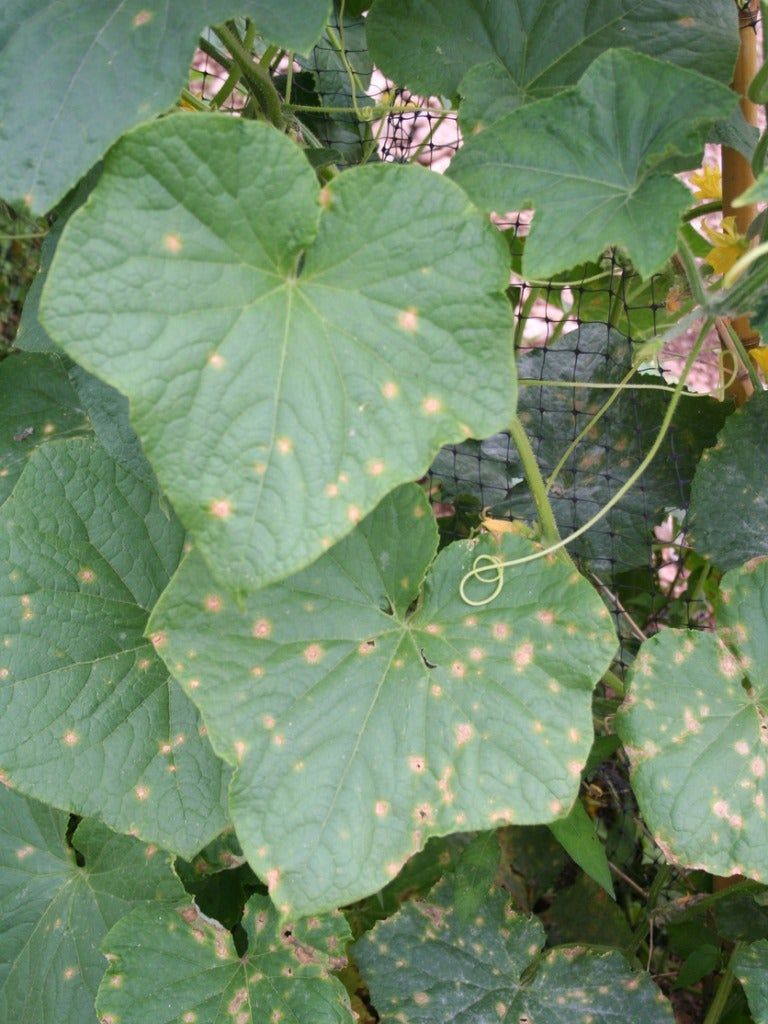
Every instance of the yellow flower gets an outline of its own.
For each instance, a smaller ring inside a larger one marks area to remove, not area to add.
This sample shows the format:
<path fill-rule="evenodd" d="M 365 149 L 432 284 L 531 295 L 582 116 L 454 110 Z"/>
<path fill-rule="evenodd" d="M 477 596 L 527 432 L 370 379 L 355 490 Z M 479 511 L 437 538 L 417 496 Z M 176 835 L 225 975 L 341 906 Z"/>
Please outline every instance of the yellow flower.
<path fill-rule="evenodd" d="M 713 246 L 706 256 L 706 260 L 717 274 L 726 274 L 742 255 L 747 251 L 748 245 L 746 238 L 737 231 L 735 217 L 724 217 L 720 229 L 714 229 L 704 224 L 702 230 Z"/>
<path fill-rule="evenodd" d="M 750 357 L 757 367 L 761 369 L 764 375 L 768 378 L 768 347 L 757 347 L 759 348 L 750 349 L 749 352 Z"/>
<path fill-rule="evenodd" d="M 694 197 L 698 200 L 722 200 L 722 181 L 720 168 L 715 164 L 707 163 L 699 170 L 690 175 L 689 182 L 694 188 Z"/>

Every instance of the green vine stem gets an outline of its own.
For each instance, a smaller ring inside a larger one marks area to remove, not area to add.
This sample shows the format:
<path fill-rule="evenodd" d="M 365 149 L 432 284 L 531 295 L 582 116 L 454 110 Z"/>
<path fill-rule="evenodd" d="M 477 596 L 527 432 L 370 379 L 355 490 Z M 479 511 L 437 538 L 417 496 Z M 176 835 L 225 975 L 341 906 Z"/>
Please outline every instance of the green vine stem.
<path fill-rule="evenodd" d="M 682 220 L 684 223 L 688 223 L 700 217 L 715 213 L 722 212 L 723 205 L 721 200 L 712 200 L 714 201 L 702 204 L 689 210 L 683 215 Z"/>
<path fill-rule="evenodd" d="M 278 128 L 284 128 L 284 120 L 281 99 L 267 71 L 259 64 L 254 61 L 251 54 L 237 35 L 226 25 L 219 25 L 213 29 L 240 68 L 244 79 L 253 93 L 265 117 Z"/>
<path fill-rule="evenodd" d="M 612 389 L 612 393 L 599 409 L 587 422 L 568 446 L 552 471 L 545 486 L 548 494 L 552 486 L 574 451 L 581 442 L 606 413 L 619 397 L 623 388 L 629 381 L 636 371 L 634 365 L 619 383 Z"/>
<path fill-rule="evenodd" d="M 758 392 L 763 389 L 763 384 L 751 359 L 741 339 L 728 320 L 723 318 L 717 318 L 716 323 L 717 332 L 737 357 L 748 375 L 753 388 Z"/>
<path fill-rule="evenodd" d="M 510 427 L 510 435 L 517 448 L 525 476 L 535 505 L 541 528 L 542 537 L 547 544 L 555 544 L 560 540 L 560 536 L 544 482 L 529 438 L 519 418 L 516 415 Z"/>
<path fill-rule="evenodd" d="M 724 1010 L 734 982 L 733 963 L 743 943 L 736 943 L 726 969 L 720 979 L 715 995 L 702 1024 L 718 1024 Z"/>
<path fill-rule="evenodd" d="M 705 321 L 691 350 L 682 371 L 654 442 L 637 468 L 601 509 L 579 528 L 563 539 L 529 555 L 510 560 L 503 560 L 487 555 L 478 556 L 473 566 L 463 577 L 459 586 L 460 597 L 468 606 L 482 607 L 494 599 L 503 587 L 505 570 L 540 559 L 565 547 L 596 525 L 625 495 L 639 480 L 658 453 L 666 436 L 680 400 L 689 373 L 713 324 L 713 317 Z M 469 597 L 466 592 L 467 585 L 471 579 L 494 584 L 494 589 L 488 597 L 476 600 Z"/>

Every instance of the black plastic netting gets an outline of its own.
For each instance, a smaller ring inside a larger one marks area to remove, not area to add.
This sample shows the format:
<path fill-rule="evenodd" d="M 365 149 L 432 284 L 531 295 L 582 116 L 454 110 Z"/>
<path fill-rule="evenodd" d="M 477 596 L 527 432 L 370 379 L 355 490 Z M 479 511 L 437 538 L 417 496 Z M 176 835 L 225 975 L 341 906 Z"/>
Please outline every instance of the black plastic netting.
<path fill-rule="evenodd" d="M 612 255 L 568 281 L 531 284 L 513 275 L 509 291 L 518 315 L 517 336 L 521 414 L 545 478 L 556 470 L 549 494 L 562 537 L 569 535 L 597 514 L 636 469 L 656 438 L 669 394 L 647 386 L 667 383 L 657 375 L 633 378 L 645 388 L 615 390 L 629 369 L 636 345 L 654 337 L 674 321 L 678 282 L 663 274 L 644 284 Z M 722 421 L 713 401 L 698 398 L 684 401 L 655 461 L 623 500 L 568 548 L 601 593 L 614 618 L 622 644 L 616 667 L 628 667 L 642 638 L 664 625 L 704 625 L 709 619 L 704 565 L 689 564 L 687 509 L 692 475 L 701 450 L 690 442 L 694 434 L 711 444 Z M 310 147 L 329 148 L 339 166 L 374 161 L 416 162 L 442 173 L 462 143 L 456 114 L 441 98 L 418 96 L 387 81 L 369 62 L 363 21 L 336 22 L 308 59 L 295 60 L 290 71 L 285 57 L 275 66 L 277 84 L 296 106 L 297 126 Z M 485 516 L 512 522 L 536 519 L 513 443 L 505 433 L 443 448 L 426 479 L 444 540 L 469 536 Z M 216 97 L 227 79 L 227 69 L 199 50 L 190 89 L 209 101 Z M 532 216 L 524 212 L 498 214 L 493 220 L 509 239 L 514 256 L 516 240 L 526 235 Z M 690 339 L 683 338 L 660 358 L 672 384 L 682 366 Z M 719 380 L 719 344 L 715 338 L 693 373 Z M 247 93 L 236 86 L 218 106 L 237 115 L 246 107 Z M 372 108 L 388 103 L 393 109 L 383 117 L 371 116 Z M 339 112 L 312 114 L 319 104 Z M 594 416 L 606 402 L 608 407 L 589 428 Z M 561 386 L 535 385 L 539 381 L 558 381 Z M 557 464 L 570 445 L 573 449 L 561 466 Z"/>

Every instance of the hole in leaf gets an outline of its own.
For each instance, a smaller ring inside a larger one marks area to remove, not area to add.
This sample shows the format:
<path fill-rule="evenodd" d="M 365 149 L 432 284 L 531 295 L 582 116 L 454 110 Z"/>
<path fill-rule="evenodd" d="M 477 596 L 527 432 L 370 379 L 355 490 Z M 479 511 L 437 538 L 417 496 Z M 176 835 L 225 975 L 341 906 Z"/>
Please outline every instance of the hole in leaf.
<path fill-rule="evenodd" d="M 426 656 L 423 647 L 420 651 L 421 657 L 424 664 L 428 669 L 434 669 L 437 665 L 431 662 L 430 662 Z"/>
<path fill-rule="evenodd" d="M 82 819 L 80 815 L 70 814 L 68 823 L 65 835 L 65 839 L 68 847 L 73 850 L 77 866 L 82 867 L 85 865 L 85 859 L 78 849 L 73 845 L 73 836 L 78 826 Z"/>

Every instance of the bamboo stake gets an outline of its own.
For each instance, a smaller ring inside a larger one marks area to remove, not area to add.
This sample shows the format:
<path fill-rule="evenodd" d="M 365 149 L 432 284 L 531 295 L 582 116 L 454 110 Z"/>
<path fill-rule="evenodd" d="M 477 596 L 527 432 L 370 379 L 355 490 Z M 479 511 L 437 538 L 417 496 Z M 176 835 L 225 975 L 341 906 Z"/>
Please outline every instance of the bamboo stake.
<path fill-rule="evenodd" d="M 754 24 L 759 12 L 759 0 L 751 0 L 746 7 L 739 4 L 740 39 L 741 43 L 731 88 L 739 94 L 741 110 L 748 124 L 758 126 L 758 107 L 748 99 L 747 94 L 750 85 L 760 66 L 760 58 Z M 721 152 L 723 195 L 723 216 L 734 216 L 738 231 L 745 235 L 757 213 L 756 205 L 733 207 L 733 201 L 755 182 L 750 162 L 738 152 L 723 145 Z M 733 328 L 747 350 L 759 344 L 759 337 L 745 315 L 732 319 Z M 752 395 L 753 387 L 743 374 L 738 376 L 728 391 L 738 404 L 742 404 Z M 726 375 L 735 368 L 731 363 L 733 353 L 724 351 L 724 368 Z"/>

